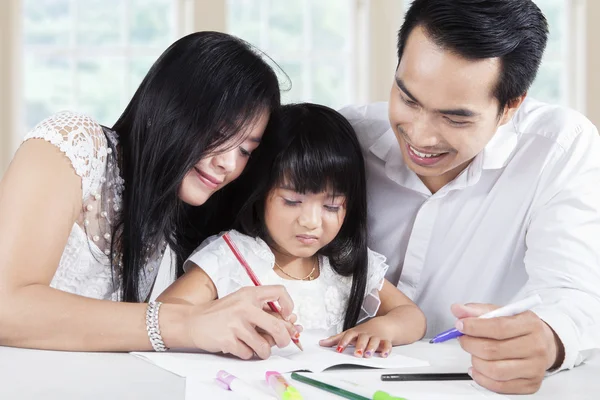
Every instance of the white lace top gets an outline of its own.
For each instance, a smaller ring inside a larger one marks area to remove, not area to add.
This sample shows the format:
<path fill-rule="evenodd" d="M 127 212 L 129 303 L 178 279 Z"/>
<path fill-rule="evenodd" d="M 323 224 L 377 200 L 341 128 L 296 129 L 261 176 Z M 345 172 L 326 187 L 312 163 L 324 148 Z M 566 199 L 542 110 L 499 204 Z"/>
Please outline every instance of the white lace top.
<path fill-rule="evenodd" d="M 344 277 L 336 273 L 331 266 L 327 257 L 319 256 L 320 274 L 314 281 L 297 281 L 281 278 L 273 269 L 275 258 L 267 244 L 259 238 L 253 238 L 232 230 L 230 236 L 263 285 L 284 285 L 295 303 L 294 313 L 298 316 L 298 322 L 306 330 L 314 330 L 326 335 L 332 335 L 342 331 L 352 283 L 352 277 Z M 231 251 L 222 236 L 211 236 L 201 244 L 185 262 L 183 269 L 187 270 L 195 265 L 201 267 L 208 275 L 216 286 L 219 299 L 246 286 L 253 286 L 252 282 L 241 265 Z M 369 250 L 368 257 L 368 279 L 359 322 L 367 318 L 375 316 L 380 305 L 379 295 L 388 266 L 384 256 Z"/>
<path fill-rule="evenodd" d="M 98 299 L 119 300 L 122 284 L 120 268 L 113 272 L 109 260 L 112 226 L 121 207 L 121 196 L 124 186 L 116 160 L 116 154 L 118 145 L 116 133 L 103 127 L 87 116 L 70 112 L 61 112 L 44 120 L 25 136 L 23 141 L 31 139 L 43 139 L 55 146 L 69 159 L 75 172 L 81 179 L 83 205 L 80 216 L 73 226 L 55 274 L 51 282 L 52 287 L 75 294 Z M 164 250 L 165 243 L 148 258 L 146 267 L 140 278 L 140 293 L 144 298 L 148 296 L 153 285 Z"/>

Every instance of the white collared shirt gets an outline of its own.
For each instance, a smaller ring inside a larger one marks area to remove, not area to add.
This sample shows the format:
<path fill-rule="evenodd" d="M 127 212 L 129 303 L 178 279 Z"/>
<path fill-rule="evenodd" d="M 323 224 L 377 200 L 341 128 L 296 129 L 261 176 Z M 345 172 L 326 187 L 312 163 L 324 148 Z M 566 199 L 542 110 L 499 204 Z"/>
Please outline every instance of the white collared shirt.
<path fill-rule="evenodd" d="M 566 354 L 562 369 L 578 365 L 600 347 L 600 140 L 597 129 L 583 116 L 573 111 L 527 99 L 510 122 L 500 128 L 490 143 L 457 178 L 432 195 L 416 174 L 406 166 L 388 119 L 387 103 L 378 103 L 360 107 L 349 107 L 341 110 L 357 131 L 367 166 L 370 248 L 386 256 L 390 267 L 386 277 L 421 307 L 427 318 L 428 338 L 454 326 L 455 320 L 450 311 L 451 303 L 481 302 L 502 305 L 534 293 L 540 294 L 544 304 L 532 310 L 553 328 L 564 344 Z"/>

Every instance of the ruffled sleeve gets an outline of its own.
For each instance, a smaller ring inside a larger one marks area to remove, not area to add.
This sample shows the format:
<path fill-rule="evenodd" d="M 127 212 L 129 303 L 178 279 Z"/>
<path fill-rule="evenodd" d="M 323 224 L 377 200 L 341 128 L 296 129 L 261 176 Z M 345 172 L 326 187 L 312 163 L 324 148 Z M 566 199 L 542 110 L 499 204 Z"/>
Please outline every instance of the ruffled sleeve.
<path fill-rule="evenodd" d="M 208 275 L 213 282 L 217 290 L 218 297 L 221 298 L 236 291 L 245 286 L 253 286 L 252 281 L 223 238 L 223 234 L 213 236 L 205 240 L 184 263 L 184 269 L 187 273 L 190 268 L 199 267 Z M 272 254 L 264 242 L 242 234 L 232 229 L 228 234 L 242 255 L 246 260 L 260 280 L 264 281 L 268 273 L 272 269 L 272 265 L 264 254 Z"/>
<path fill-rule="evenodd" d="M 84 115 L 71 112 L 60 112 L 42 121 L 23 137 L 23 142 L 32 139 L 42 139 L 57 147 L 70 161 L 76 173 L 82 180 L 82 197 L 84 201 L 90 194 L 99 188 L 106 169 L 107 149 L 107 140 L 102 128 L 96 121 Z"/>
<path fill-rule="evenodd" d="M 368 252 L 368 269 L 367 282 L 365 292 L 365 296 L 357 324 L 376 315 L 381 303 L 379 296 L 379 292 L 383 287 L 385 276 L 389 267 L 386 263 L 386 257 L 369 249 Z"/>

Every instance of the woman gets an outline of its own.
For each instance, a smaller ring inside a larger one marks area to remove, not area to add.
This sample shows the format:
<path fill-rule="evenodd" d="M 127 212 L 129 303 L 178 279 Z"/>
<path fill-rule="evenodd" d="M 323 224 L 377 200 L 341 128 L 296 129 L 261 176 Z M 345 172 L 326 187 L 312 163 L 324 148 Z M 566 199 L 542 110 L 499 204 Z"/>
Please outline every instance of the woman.
<path fill-rule="evenodd" d="M 81 114 L 61 113 L 44 120 L 26 136 L 0 185 L 0 345 L 57 350 L 100 351 L 163 350 L 167 347 L 193 347 L 213 352 L 222 351 L 245 357 L 254 352 L 266 358 L 272 344 L 287 346 L 294 326 L 261 310 L 267 301 L 279 300 L 284 316 L 290 316 L 293 306 L 285 290 L 279 287 L 254 288 L 201 307 L 179 304 L 146 304 L 167 244 L 173 250 L 180 275 L 182 262 L 205 237 L 227 223 L 229 214 L 219 212 L 231 205 L 231 196 L 206 200 L 241 174 L 255 149 L 268 150 L 269 134 L 262 139 L 272 113 L 280 105 L 278 82 L 273 70 L 243 41 L 222 33 L 200 32 L 182 38 L 165 51 L 150 70 L 116 124 L 110 130 Z"/>

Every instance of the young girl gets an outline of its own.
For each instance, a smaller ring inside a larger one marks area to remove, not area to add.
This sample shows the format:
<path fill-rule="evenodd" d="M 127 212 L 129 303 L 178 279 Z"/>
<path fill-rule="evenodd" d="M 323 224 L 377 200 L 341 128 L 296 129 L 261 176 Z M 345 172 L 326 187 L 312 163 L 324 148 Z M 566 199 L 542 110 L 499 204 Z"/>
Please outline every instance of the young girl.
<path fill-rule="evenodd" d="M 323 346 L 336 346 L 341 353 L 347 345 L 354 345 L 356 357 L 370 357 L 377 352 L 386 358 L 393 345 L 407 344 L 419 339 L 425 334 L 425 317 L 415 304 L 384 278 L 388 267 L 383 256 L 367 249 L 366 185 L 363 159 L 357 138 L 351 126 L 339 113 L 326 107 L 312 104 L 298 104 L 282 107 L 280 129 L 287 142 L 276 156 L 271 168 L 248 201 L 237 225 L 242 233 L 232 229 L 228 234 L 264 285 L 284 285 L 294 301 L 298 322 L 306 330 L 319 330 L 324 336 L 333 335 L 319 343 Z M 253 284 L 221 235 L 207 239 L 190 257 L 185 264 L 186 275 L 163 294 L 163 298 L 178 298 L 193 303 L 206 302 L 226 295 Z M 194 284 L 198 289 L 194 292 L 189 290 Z"/>

